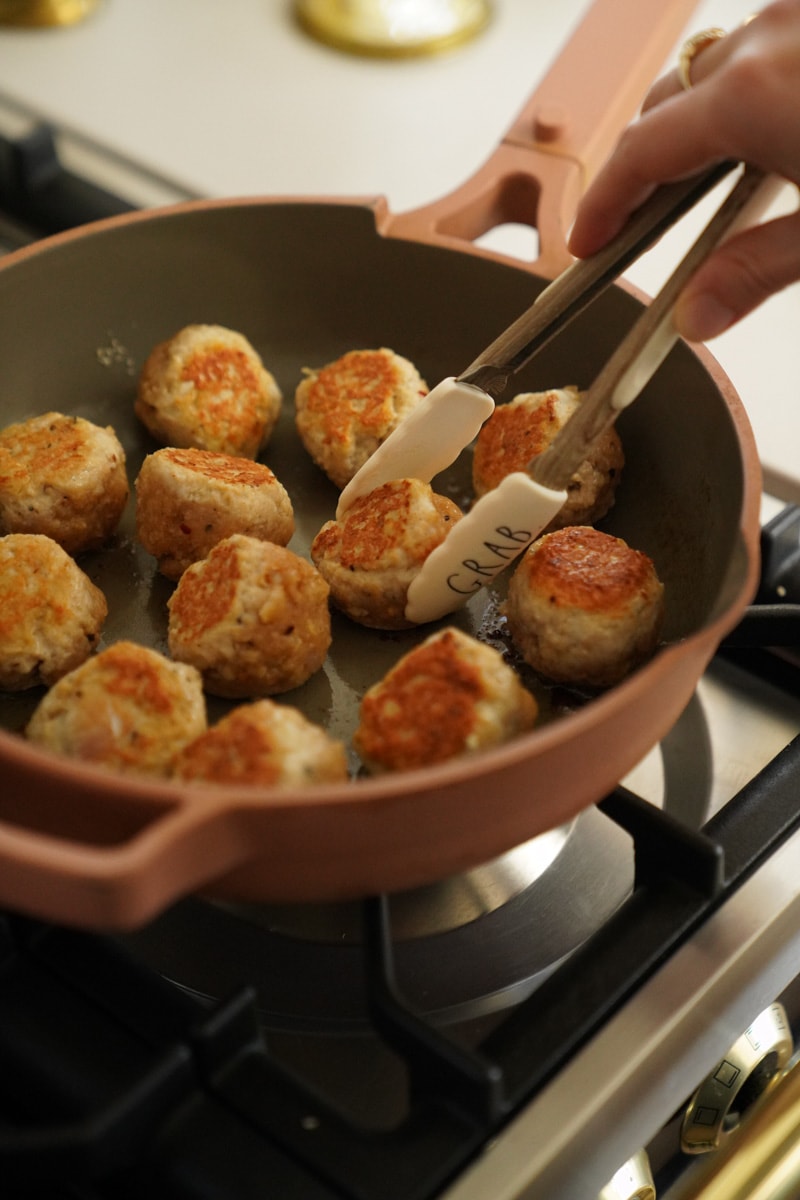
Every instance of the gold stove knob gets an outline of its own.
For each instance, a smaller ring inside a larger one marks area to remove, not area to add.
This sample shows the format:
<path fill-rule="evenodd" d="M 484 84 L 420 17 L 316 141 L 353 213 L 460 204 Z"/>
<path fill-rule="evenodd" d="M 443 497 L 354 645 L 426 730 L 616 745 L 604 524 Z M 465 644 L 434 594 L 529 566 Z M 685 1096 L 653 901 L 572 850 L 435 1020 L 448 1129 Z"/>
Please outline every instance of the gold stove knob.
<path fill-rule="evenodd" d="M 611 1180 L 600 1192 L 597 1200 L 656 1200 L 656 1194 L 648 1156 L 644 1150 L 640 1150 L 617 1171 Z"/>
<path fill-rule="evenodd" d="M 779 1003 L 774 1003 L 760 1014 L 700 1086 L 691 1101 L 684 1117 L 681 1130 L 681 1148 L 687 1154 L 701 1154 L 718 1148 L 722 1139 L 738 1126 L 742 1115 L 751 1104 L 778 1081 L 793 1052 L 793 1042 L 786 1012 Z"/>

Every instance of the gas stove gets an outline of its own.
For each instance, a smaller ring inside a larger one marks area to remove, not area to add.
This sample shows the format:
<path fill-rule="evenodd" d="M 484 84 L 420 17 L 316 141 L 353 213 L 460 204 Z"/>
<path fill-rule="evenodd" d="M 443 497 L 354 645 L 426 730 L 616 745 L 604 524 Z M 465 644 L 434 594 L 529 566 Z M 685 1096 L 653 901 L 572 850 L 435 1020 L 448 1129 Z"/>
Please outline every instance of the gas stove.
<path fill-rule="evenodd" d="M 797 977 L 800 946 L 800 663 L 789 648 L 797 641 L 794 572 L 800 543 L 798 511 L 764 497 L 764 577 L 758 602 L 715 657 L 674 729 L 610 796 L 569 824 L 467 874 L 418 891 L 339 906 L 239 906 L 190 897 L 135 933 L 114 937 L 60 928 L 9 911 L 0 917 L 0 1159 L 5 1195 L 98 1200 L 125 1198 L 366 1200 L 671 1199 L 685 1195 L 700 1157 L 681 1148 L 687 1111 L 709 1112 L 702 1088 L 742 1037 L 780 1002 L 776 1038 L 747 1068 L 748 1083 L 718 1140 L 736 1137 L 751 1102 L 792 1062 L 800 1015 Z M 92 183 L 95 147 L 29 122 L 20 110 L 0 151 L 0 239 L 8 249 L 83 220 L 191 195 L 176 184 L 115 159 L 119 185 Z"/>

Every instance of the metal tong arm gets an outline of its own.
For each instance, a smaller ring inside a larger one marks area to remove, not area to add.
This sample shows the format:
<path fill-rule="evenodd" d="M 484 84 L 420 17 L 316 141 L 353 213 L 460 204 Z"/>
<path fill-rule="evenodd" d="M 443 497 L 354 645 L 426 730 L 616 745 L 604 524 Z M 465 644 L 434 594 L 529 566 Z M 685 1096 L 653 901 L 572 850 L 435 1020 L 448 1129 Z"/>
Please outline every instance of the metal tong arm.
<path fill-rule="evenodd" d="M 535 302 L 486 348 L 458 378 L 458 382 L 471 384 L 480 388 L 496 400 L 504 390 L 510 377 L 527 364 L 534 355 L 649 248 L 737 165 L 733 162 L 723 162 L 704 173 L 676 183 L 662 185 L 630 218 L 620 233 L 606 246 L 589 258 L 575 262 L 559 275 L 539 296 Z"/>
<path fill-rule="evenodd" d="M 712 250 L 731 230 L 762 186 L 767 176 L 759 169 L 747 166 L 737 183 L 658 294 L 637 320 L 596 377 L 580 407 L 570 418 L 545 450 L 528 464 L 526 469 L 538 484 L 556 490 L 565 488 L 588 454 L 593 443 L 615 421 L 620 411 L 636 398 L 678 337 L 671 320 L 675 302 L 689 280 Z"/>

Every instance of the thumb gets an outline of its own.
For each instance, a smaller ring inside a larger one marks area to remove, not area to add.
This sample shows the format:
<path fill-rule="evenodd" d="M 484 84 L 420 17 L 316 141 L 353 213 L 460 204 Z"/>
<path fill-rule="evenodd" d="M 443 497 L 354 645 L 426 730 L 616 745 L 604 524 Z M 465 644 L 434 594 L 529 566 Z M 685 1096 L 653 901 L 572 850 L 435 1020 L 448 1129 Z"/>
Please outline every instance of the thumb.
<path fill-rule="evenodd" d="M 686 286 L 676 305 L 675 320 L 678 331 L 686 340 L 694 342 L 706 341 L 724 332 L 769 297 L 800 278 L 800 211 L 746 230 L 732 237 L 714 252 Z"/>

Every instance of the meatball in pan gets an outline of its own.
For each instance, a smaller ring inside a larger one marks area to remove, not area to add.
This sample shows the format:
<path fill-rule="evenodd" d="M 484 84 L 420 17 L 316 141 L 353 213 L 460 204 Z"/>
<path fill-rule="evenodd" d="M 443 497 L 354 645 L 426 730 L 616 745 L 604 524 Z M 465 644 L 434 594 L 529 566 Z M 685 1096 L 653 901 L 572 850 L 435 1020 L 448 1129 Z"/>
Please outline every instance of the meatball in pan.
<path fill-rule="evenodd" d="M 524 470 L 529 462 L 543 452 L 581 404 L 581 396 L 576 388 L 565 388 L 536 393 L 521 393 L 505 404 L 498 405 L 478 434 L 473 457 L 473 486 L 478 498 L 494 489 L 507 474 Z M 613 426 L 599 438 L 567 486 L 567 500 L 545 531 L 568 525 L 593 524 L 601 519 L 612 507 L 624 464 L 624 453 L 618 432 Z"/>
<path fill-rule="evenodd" d="M 75 554 L 102 546 L 116 530 L 128 501 L 129 491 L 124 450 L 112 428 L 98 426 L 85 419 L 56 412 L 48 412 L 7 427 L 0 432 L 0 524 L 3 532 L 44 534 L 57 542 L 69 553 Z"/>
<path fill-rule="evenodd" d="M 285 488 L 267 466 L 251 460 L 198 449 L 169 447 L 159 450 L 145 458 L 135 483 L 137 539 L 158 561 L 159 572 L 175 581 L 191 563 L 204 558 L 216 543 L 234 533 L 241 533 L 285 546 L 294 534 L 294 510 Z"/>
<path fill-rule="evenodd" d="M 365 695 L 360 708 L 360 722 L 354 736 L 354 745 L 369 772 L 378 774 L 428 766 L 504 742 L 534 726 L 538 712 L 537 703 L 499 651 L 451 626 L 435 633 L 400 659 Z"/>
<path fill-rule="evenodd" d="M 173 658 L 198 668 L 208 692 L 226 698 L 256 698 L 289 691 L 307 681 L 324 663 L 331 641 L 328 585 L 312 564 L 286 548 L 236 533 L 218 543 L 204 560 L 194 563 L 185 570 L 168 602 L 168 646 Z"/>
<path fill-rule="evenodd" d="M 46 535 L 28 534 L 10 534 L 0 538 L 0 689 L 15 692 L 41 685 L 49 686 L 85 661 L 97 645 L 107 614 L 106 598 L 61 546 Z"/>
<path fill-rule="evenodd" d="M 433 492 L 430 485 L 414 478 L 388 482 L 355 502 L 340 519 L 326 522 L 311 545 L 311 558 L 330 586 L 332 603 L 354 621 L 368 627 L 387 630 L 409 628 L 412 624 L 405 616 L 408 588 L 427 557 L 463 514 L 454 502 Z"/>
<path fill-rule="evenodd" d="M 386 347 L 376 350 L 353 350 L 318 371 L 307 370 L 295 393 L 296 426 L 302 442 L 311 457 L 337 487 L 343 489 L 369 457 L 428 392 L 428 386 L 411 362 Z"/>
<path fill-rule="evenodd" d="M 587 526 L 556 530 L 539 538 L 525 553 L 511 577 L 504 609 L 513 641 L 526 662 L 544 677 L 563 684 L 601 688 L 616 684 L 654 653 L 658 644 L 664 616 L 664 589 L 651 559 L 622 540 Z"/>
<path fill-rule="evenodd" d="M 343 743 L 332 738 L 322 727 L 310 721 L 296 708 L 266 699 L 261 699 L 234 709 L 183 749 L 176 757 L 172 769 L 174 776 L 186 781 L 237 785 L 241 784 L 272 788 L 305 786 L 310 784 L 345 781 L 348 777 L 347 757 Z"/>
<path fill-rule="evenodd" d="M 163 445 L 194 447 L 254 459 L 269 439 L 280 412 L 282 397 L 279 387 L 250 342 L 239 332 L 217 325 L 198 324 L 187 326 L 152 350 L 141 370 L 135 404 L 135 412 L 155 439 Z"/>
<path fill-rule="evenodd" d="M 172 760 L 183 745 L 197 737 L 206 727 L 206 710 L 200 675 L 193 667 L 173 662 L 152 649 L 122 640 L 105 649 L 60 679 L 44 696 L 27 724 L 26 737 L 35 744 L 80 760 L 119 771 L 161 776 L 169 774 Z"/>

